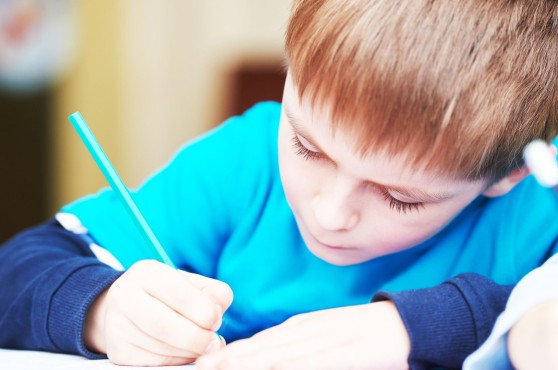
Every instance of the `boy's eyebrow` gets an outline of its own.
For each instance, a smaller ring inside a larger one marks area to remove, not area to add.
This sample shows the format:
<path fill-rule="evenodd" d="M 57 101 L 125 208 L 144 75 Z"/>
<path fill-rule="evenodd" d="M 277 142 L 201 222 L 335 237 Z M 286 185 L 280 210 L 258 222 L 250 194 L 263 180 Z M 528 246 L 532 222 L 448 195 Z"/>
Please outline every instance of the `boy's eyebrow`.
<path fill-rule="evenodd" d="M 454 194 L 448 193 L 429 193 L 417 188 L 408 188 L 392 185 L 381 184 L 373 181 L 368 181 L 373 185 L 384 189 L 388 191 L 397 193 L 409 198 L 427 202 L 437 202 L 446 200 L 454 197 Z M 287 106 L 283 104 L 284 110 L 289 122 L 295 131 L 300 135 L 319 151 L 327 157 L 327 154 L 311 139 L 311 135 L 307 133 Z"/>

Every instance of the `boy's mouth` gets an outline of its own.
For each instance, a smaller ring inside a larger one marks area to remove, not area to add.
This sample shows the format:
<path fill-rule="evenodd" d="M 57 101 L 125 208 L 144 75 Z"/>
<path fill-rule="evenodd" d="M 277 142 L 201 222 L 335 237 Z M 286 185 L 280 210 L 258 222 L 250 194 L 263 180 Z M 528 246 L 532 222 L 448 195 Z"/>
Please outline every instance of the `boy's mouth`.
<path fill-rule="evenodd" d="M 318 246 L 321 248 L 337 252 L 353 252 L 359 249 L 355 247 L 345 246 L 339 243 L 331 243 L 325 242 L 318 238 L 314 232 L 310 231 L 310 228 L 304 223 L 298 221 L 300 231 L 304 237 L 308 245 L 309 244 Z"/>
<path fill-rule="evenodd" d="M 356 248 L 345 246 L 327 243 L 323 242 L 314 236 L 313 234 L 309 233 L 309 234 L 314 241 L 321 246 L 325 248 L 337 251 L 348 251 L 355 250 Z"/>

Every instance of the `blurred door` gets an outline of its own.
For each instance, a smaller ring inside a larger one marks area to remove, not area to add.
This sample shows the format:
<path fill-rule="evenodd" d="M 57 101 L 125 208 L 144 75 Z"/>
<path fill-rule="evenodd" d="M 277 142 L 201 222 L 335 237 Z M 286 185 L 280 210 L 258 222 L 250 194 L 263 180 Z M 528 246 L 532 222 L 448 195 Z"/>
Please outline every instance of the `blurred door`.
<path fill-rule="evenodd" d="M 229 109 L 228 116 L 240 114 L 256 103 L 261 101 L 270 100 L 281 102 L 286 73 L 280 59 L 275 63 L 267 63 L 263 64 L 253 63 L 246 63 L 241 65 L 232 71 L 232 81 L 231 85 Z"/>
<path fill-rule="evenodd" d="M 49 193 L 49 151 L 50 133 L 48 120 L 51 115 L 49 111 L 52 97 L 50 90 L 42 90 L 38 92 L 23 94 L 8 94 L 0 91 L 0 242 L 4 241 L 11 236 L 22 229 L 44 220 L 47 216 L 47 197 Z"/>

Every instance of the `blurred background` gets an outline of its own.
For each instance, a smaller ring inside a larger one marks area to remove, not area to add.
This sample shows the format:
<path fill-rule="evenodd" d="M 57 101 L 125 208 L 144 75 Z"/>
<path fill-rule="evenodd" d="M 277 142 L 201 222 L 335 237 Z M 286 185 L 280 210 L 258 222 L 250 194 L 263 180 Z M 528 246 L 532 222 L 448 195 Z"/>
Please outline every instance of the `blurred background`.
<path fill-rule="evenodd" d="M 0 242 L 22 229 L 49 218 L 64 204 L 106 186 L 106 182 L 66 118 L 76 110 L 81 112 L 128 187 L 138 186 L 150 174 L 166 162 L 183 143 L 222 122 L 226 117 L 240 113 L 259 100 L 281 100 L 283 78 L 283 41 L 291 0 L 0 0 Z"/>

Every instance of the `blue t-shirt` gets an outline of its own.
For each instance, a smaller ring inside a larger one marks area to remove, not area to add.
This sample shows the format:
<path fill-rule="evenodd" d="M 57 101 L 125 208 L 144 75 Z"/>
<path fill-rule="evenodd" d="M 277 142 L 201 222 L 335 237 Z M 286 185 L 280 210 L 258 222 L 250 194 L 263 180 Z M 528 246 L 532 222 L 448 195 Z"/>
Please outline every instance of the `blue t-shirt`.
<path fill-rule="evenodd" d="M 279 175 L 277 152 L 277 137 L 281 106 L 275 102 L 259 103 L 241 116 L 231 118 L 214 130 L 182 147 L 170 162 L 131 194 L 172 259 L 180 268 L 224 281 L 230 285 L 235 295 L 233 304 L 225 314 L 220 333 L 229 341 L 250 336 L 254 333 L 283 321 L 294 314 L 327 308 L 366 303 L 380 289 L 395 291 L 434 286 L 459 273 L 474 272 L 487 276 L 502 284 L 513 284 L 528 272 L 538 266 L 557 250 L 558 223 L 557 204 L 552 192 L 540 187 L 531 176 L 506 195 L 496 198 L 478 197 L 442 230 L 430 239 L 410 249 L 351 266 L 335 266 L 319 259 L 306 248 L 284 194 Z M 113 192 L 107 188 L 97 194 L 77 201 L 64 207 L 63 211 L 75 214 L 98 243 L 109 251 L 127 268 L 140 259 L 153 258 L 141 236 Z"/>

